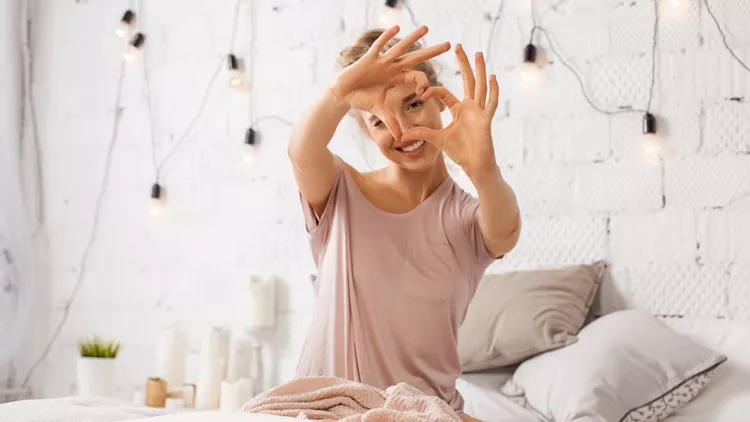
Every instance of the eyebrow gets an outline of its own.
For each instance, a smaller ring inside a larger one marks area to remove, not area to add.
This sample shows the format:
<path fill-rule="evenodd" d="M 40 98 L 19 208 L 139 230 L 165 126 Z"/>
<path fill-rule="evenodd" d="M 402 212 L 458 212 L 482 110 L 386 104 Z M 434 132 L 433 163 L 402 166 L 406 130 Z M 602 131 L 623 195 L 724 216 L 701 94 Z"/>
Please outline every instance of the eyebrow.
<path fill-rule="evenodd" d="M 411 94 L 405 97 L 402 101 L 404 103 L 408 102 L 412 100 L 417 97 L 416 93 L 411 93 Z"/>

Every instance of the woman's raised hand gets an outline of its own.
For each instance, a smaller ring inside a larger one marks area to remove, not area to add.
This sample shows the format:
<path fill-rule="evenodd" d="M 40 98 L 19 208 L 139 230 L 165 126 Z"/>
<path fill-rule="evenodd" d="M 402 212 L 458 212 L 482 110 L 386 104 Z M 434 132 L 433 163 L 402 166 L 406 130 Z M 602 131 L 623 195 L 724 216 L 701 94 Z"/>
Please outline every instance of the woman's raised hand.
<path fill-rule="evenodd" d="M 369 112 L 375 115 L 382 121 L 397 141 L 401 136 L 400 126 L 392 113 L 385 105 L 386 92 L 394 86 L 408 83 L 417 84 L 416 94 L 420 95 L 428 89 L 429 83 L 423 72 L 411 70 L 418 64 L 444 53 L 451 48 L 448 42 L 406 53 L 407 49 L 429 32 L 427 26 L 422 26 L 401 40 L 383 54 L 383 50 L 391 39 L 399 32 L 399 26 L 394 26 L 382 33 L 369 49 L 365 55 L 339 73 L 331 90 L 334 95 L 354 108 Z"/>

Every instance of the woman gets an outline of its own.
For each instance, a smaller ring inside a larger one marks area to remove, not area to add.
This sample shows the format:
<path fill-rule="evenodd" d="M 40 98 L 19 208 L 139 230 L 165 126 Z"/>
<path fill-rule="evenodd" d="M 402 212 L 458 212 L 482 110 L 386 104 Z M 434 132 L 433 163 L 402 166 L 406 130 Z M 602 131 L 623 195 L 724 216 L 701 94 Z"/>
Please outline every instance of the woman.
<path fill-rule="evenodd" d="M 498 83 L 492 74 L 488 93 L 483 55 L 476 54 L 476 77 L 460 44 L 455 51 L 464 81 L 464 99 L 460 101 L 439 83 L 429 60 L 451 49 L 449 42 L 422 49 L 415 44 L 429 31 L 423 26 L 401 40 L 394 39 L 400 28 L 394 27 L 384 31 L 370 31 L 341 53 L 343 67 L 330 88 L 293 132 L 288 150 L 302 199 L 307 228 L 318 269 L 316 311 L 297 369 L 297 376 L 337 376 L 382 388 L 404 382 L 447 401 L 465 420 L 475 420 L 463 413 L 463 399 L 454 386 L 461 369 L 457 349 L 457 333 L 478 282 L 489 264 L 513 249 L 520 234 L 520 217 L 515 195 L 503 178 L 495 160 L 490 125 L 498 103 Z M 362 174 L 331 153 L 327 147 L 339 123 L 350 112 L 390 163 L 386 168 Z M 478 201 L 460 189 L 448 175 L 442 153 L 461 166 L 477 189 Z M 439 113 L 448 106 L 454 121 L 443 129 Z"/>

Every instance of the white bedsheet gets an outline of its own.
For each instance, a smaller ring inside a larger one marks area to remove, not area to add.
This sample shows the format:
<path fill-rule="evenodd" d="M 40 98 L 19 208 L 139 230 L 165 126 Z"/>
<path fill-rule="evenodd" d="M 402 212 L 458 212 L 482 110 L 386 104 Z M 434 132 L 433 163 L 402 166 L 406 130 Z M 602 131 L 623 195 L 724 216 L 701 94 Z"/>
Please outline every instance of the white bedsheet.
<path fill-rule="evenodd" d="M 538 422 L 544 420 L 534 412 L 523 407 L 500 393 L 500 387 L 512 376 L 512 370 L 498 370 L 463 374 L 457 381 L 457 388 L 464 398 L 464 411 L 473 417 L 490 422 Z"/>

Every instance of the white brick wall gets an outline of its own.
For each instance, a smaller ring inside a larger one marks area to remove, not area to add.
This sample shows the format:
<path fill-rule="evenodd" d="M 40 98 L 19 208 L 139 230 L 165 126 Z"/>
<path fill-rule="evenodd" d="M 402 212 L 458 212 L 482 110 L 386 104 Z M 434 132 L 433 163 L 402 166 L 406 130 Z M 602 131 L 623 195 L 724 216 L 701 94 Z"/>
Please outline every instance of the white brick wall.
<path fill-rule="evenodd" d="M 675 10 L 662 0 L 654 111 L 658 116 L 663 152 L 661 159 L 643 156 L 640 114 L 601 116 L 589 108 L 573 75 L 552 55 L 539 86 L 521 85 L 517 66 L 531 26 L 528 1 L 508 0 L 499 21 L 489 56 L 500 83 L 501 105 L 493 128 L 499 164 L 517 193 L 524 217 L 523 235 L 516 250 L 489 271 L 556 266 L 605 259 L 612 261 L 612 276 L 603 287 L 603 310 L 637 305 L 655 313 L 693 317 L 750 318 L 750 76 L 725 51 L 712 22 L 698 0 L 683 0 L 684 10 Z M 281 276 L 280 324 L 269 369 L 277 383 L 291 377 L 314 303 L 308 276 L 314 269 L 306 242 L 297 194 L 285 154 L 289 128 L 269 119 L 260 125 L 261 144 L 254 165 L 242 162 L 242 137 L 249 121 L 250 95 L 229 89 L 223 68 L 196 128 L 163 172 L 169 206 L 159 221 L 148 216 L 149 190 L 153 178 L 142 60 L 126 67 L 121 128 L 115 148 L 98 234 L 88 261 L 88 272 L 62 337 L 33 380 L 35 391 L 43 397 L 74 392 L 74 342 L 78 337 L 95 333 L 124 341 L 120 371 L 123 396 L 142 384 L 154 366 L 153 344 L 161 326 L 182 319 L 191 331 L 193 349 L 208 324 L 232 324 L 234 288 L 252 272 L 270 272 Z M 123 41 L 113 35 L 116 23 L 129 1 L 69 2 L 37 0 L 34 13 L 35 82 L 45 170 L 49 277 L 39 288 L 44 296 L 36 321 L 35 356 L 58 319 L 80 270 L 79 263 L 90 229 L 113 120 L 113 106 Z M 251 66 L 252 108 L 256 117 L 275 114 L 296 120 L 331 78 L 336 53 L 367 27 L 376 24 L 382 1 L 317 0 L 242 1 L 234 50 Z M 586 90 L 602 108 L 645 107 L 650 79 L 653 8 L 651 1 L 579 0 L 567 2 L 537 0 L 541 17 L 569 62 L 582 74 Z M 227 52 L 235 4 L 234 0 L 144 2 L 148 59 L 157 129 L 158 158 L 164 157 L 196 111 L 212 72 Z M 486 47 L 497 1 L 413 0 L 415 19 L 432 27 L 427 41 L 462 42 L 469 53 Z M 743 0 L 710 1 L 738 54 L 750 63 L 750 6 Z M 344 124 L 331 146 L 354 166 L 363 169 L 383 163 L 349 121 Z M 442 58 L 444 84 L 460 95 L 460 82 L 451 53 Z M 406 31 L 413 27 L 405 10 L 400 22 Z M 457 180 L 472 191 L 464 177 Z"/>

